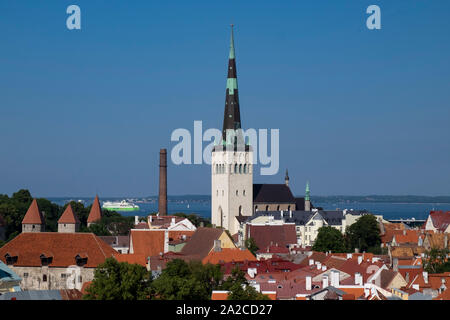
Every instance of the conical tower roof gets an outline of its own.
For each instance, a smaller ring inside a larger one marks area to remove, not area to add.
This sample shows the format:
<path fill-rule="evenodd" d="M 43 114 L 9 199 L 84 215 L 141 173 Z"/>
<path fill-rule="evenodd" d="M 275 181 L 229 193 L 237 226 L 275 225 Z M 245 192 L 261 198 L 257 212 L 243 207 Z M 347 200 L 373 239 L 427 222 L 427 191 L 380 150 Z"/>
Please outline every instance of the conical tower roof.
<path fill-rule="evenodd" d="M 88 223 L 93 223 L 98 221 L 101 220 L 102 216 L 101 208 L 98 196 L 97 194 L 95 198 L 87 220 Z"/>
<path fill-rule="evenodd" d="M 73 211 L 72 206 L 71 208 L 70 202 L 58 221 L 58 224 L 79 224 L 80 222 L 80 221 L 77 216 Z"/>
<path fill-rule="evenodd" d="M 28 210 L 23 219 L 22 224 L 45 224 L 45 220 L 38 206 L 36 198 L 35 200 L 34 198 Z"/>

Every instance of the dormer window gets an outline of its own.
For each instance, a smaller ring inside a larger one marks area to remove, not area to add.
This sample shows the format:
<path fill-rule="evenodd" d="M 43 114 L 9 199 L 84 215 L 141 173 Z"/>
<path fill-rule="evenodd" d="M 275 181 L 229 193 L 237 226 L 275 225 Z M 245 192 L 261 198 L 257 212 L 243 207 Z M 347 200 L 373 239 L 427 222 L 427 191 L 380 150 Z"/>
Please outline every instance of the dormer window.
<path fill-rule="evenodd" d="M 8 265 L 12 265 L 16 263 L 18 258 L 18 257 L 16 254 L 15 256 L 11 255 L 8 253 L 5 256 L 6 264 Z"/>
<path fill-rule="evenodd" d="M 75 257 L 76 262 L 77 266 L 81 266 L 80 267 L 85 265 L 86 263 L 87 265 L 87 259 L 88 259 L 86 255 L 81 255 L 77 254 Z"/>
<path fill-rule="evenodd" d="M 41 265 L 43 266 L 47 266 L 51 264 L 53 259 L 53 257 L 45 255 L 46 254 L 41 254 L 40 257 L 41 261 Z"/>

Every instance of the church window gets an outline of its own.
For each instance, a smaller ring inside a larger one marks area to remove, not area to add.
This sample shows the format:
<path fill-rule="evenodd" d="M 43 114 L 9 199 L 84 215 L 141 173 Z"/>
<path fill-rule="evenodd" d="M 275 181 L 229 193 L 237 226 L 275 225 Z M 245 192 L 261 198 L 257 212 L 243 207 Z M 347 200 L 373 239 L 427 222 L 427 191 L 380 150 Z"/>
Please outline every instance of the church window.
<path fill-rule="evenodd" d="M 278 205 L 277 207 L 277 211 L 279 211 L 280 210 L 280 206 Z"/>
<path fill-rule="evenodd" d="M 266 211 L 269 211 L 269 205 L 266 206 Z"/>
<path fill-rule="evenodd" d="M 236 196 L 238 196 L 238 190 L 236 190 Z"/>
<path fill-rule="evenodd" d="M 242 206 L 239 206 L 239 215 L 242 215 Z"/>
<path fill-rule="evenodd" d="M 248 173 L 247 172 L 247 164 L 244 164 L 244 174 Z"/>
<path fill-rule="evenodd" d="M 43 277 L 43 282 L 47 282 L 47 275 L 44 274 Z"/>
<path fill-rule="evenodd" d="M 234 173 L 237 173 L 238 167 L 237 163 L 236 165 L 235 163 L 234 169 Z"/>
<path fill-rule="evenodd" d="M 245 196 L 245 190 L 243 190 L 243 196 Z"/>
<path fill-rule="evenodd" d="M 240 164 L 239 167 L 239 172 L 241 175 L 242 171 L 242 164 Z"/>

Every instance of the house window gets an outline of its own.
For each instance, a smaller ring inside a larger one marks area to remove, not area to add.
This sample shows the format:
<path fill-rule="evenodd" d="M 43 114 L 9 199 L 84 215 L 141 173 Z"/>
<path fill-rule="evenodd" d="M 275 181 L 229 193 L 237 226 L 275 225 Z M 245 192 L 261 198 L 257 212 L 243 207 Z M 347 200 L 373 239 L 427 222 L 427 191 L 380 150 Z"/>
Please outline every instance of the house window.
<path fill-rule="evenodd" d="M 24 278 L 28 278 L 29 274 L 30 273 L 24 273 L 23 276 Z"/>
<path fill-rule="evenodd" d="M 43 282 L 47 282 L 47 275 L 43 275 Z"/>
<path fill-rule="evenodd" d="M 67 278 L 67 274 L 63 273 L 62 272 L 61 277 L 62 279 L 66 279 Z"/>
<path fill-rule="evenodd" d="M 236 196 L 238 196 L 238 190 L 236 190 Z"/>
<path fill-rule="evenodd" d="M 243 190 L 243 196 L 245 196 L 245 190 Z"/>
<path fill-rule="evenodd" d="M 269 206 L 267 205 L 266 207 L 266 211 L 269 211 Z"/>
<path fill-rule="evenodd" d="M 81 283 L 82 283 L 82 276 L 80 276 L 82 275 L 78 276 L 78 282 Z"/>

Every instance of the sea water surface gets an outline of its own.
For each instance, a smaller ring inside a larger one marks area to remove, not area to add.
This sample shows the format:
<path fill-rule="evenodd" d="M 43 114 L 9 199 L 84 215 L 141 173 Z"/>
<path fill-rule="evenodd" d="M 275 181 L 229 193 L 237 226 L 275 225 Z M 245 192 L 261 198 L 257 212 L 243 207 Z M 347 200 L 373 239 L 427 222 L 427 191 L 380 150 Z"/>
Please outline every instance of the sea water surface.
<path fill-rule="evenodd" d="M 315 206 L 324 208 L 325 210 L 348 209 L 360 210 L 365 209 L 372 213 L 382 215 L 386 220 L 397 219 L 407 219 L 414 218 L 417 220 L 424 220 L 428 217 L 430 210 L 441 210 L 450 211 L 450 203 L 402 203 L 360 202 L 329 203 L 314 203 Z M 211 201 L 204 199 L 200 200 L 187 197 L 177 197 L 177 200 L 168 200 L 168 213 L 171 214 L 182 212 L 188 214 L 197 214 L 205 218 L 211 218 Z M 101 204 L 105 201 L 117 201 L 129 199 L 140 207 L 139 211 L 125 212 L 119 212 L 124 216 L 145 216 L 158 211 L 158 202 L 156 198 L 149 199 L 147 198 L 100 198 Z M 94 199 L 86 198 L 49 198 L 53 202 L 62 205 L 70 201 L 79 201 L 83 203 L 87 206 L 91 204 Z"/>

